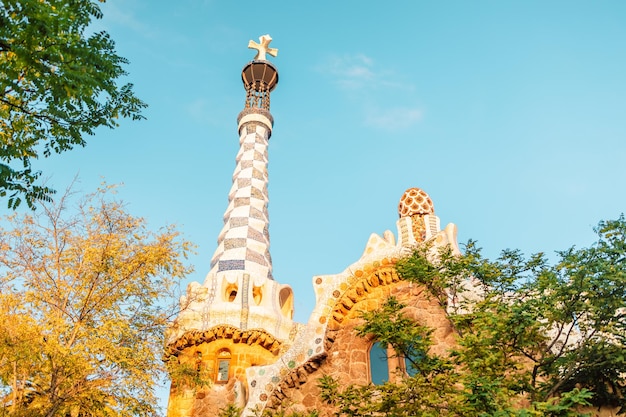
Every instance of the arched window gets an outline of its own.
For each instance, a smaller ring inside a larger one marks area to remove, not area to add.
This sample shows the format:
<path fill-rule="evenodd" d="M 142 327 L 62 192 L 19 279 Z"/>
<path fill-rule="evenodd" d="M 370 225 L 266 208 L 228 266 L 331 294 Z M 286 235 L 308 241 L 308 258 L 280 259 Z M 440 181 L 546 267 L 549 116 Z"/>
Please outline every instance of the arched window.
<path fill-rule="evenodd" d="M 401 358 L 403 357 L 400 358 L 401 362 L 402 370 L 405 374 L 411 377 L 413 377 L 419 373 L 419 370 L 406 358 Z"/>
<path fill-rule="evenodd" d="M 404 373 L 406 375 L 413 377 L 419 373 L 420 364 L 427 356 L 427 352 L 423 349 L 427 349 L 427 345 L 423 345 L 424 341 L 419 335 L 415 341 L 415 345 L 407 353 L 404 357 L 400 356 L 399 358 L 401 369 Z"/>
<path fill-rule="evenodd" d="M 380 385 L 389 380 L 389 369 L 387 348 L 378 342 L 372 343 L 369 353 L 369 362 L 370 380 L 373 385 Z"/>
<path fill-rule="evenodd" d="M 279 295 L 279 303 L 283 316 L 292 319 L 294 310 L 293 305 L 294 304 L 293 299 L 293 292 L 290 286 L 284 285 L 282 289 L 280 290 Z"/>
<path fill-rule="evenodd" d="M 236 283 L 234 283 L 226 286 L 224 290 L 224 300 L 226 301 L 233 302 L 237 296 L 238 291 L 238 287 Z"/>
<path fill-rule="evenodd" d="M 262 287 L 253 286 L 253 298 L 256 305 L 260 305 L 262 300 Z"/>
<path fill-rule="evenodd" d="M 231 355 L 229 349 L 223 349 L 218 352 L 217 357 L 217 365 L 216 367 L 217 371 L 216 375 L 215 382 L 219 384 L 223 384 L 227 383 L 229 379 L 230 363 Z"/>

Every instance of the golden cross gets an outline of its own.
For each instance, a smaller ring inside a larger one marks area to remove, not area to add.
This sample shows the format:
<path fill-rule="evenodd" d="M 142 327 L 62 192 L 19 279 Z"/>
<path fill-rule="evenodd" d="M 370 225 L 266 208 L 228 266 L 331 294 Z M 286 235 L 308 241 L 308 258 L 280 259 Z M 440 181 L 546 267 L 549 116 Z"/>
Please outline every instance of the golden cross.
<path fill-rule="evenodd" d="M 272 40 L 271 36 L 268 34 L 259 37 L 260 44 L 255 42 L 256 41 L 250 40 L 248 46 L 249 49 L 256 49 L 257 53 L 254 60 L 266 60 L 266 54 L 276 57 L 278 53 L 278 49 L 269 47 L 269 44 Z"/>

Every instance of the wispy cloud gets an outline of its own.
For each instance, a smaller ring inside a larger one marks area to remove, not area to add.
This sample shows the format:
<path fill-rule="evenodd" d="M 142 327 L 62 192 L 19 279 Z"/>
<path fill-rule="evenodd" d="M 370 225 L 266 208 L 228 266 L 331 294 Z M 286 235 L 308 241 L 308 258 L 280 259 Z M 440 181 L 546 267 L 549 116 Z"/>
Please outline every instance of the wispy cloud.
<path fill-rule="evenodd" d="M 365 123 L 366 125 L 380 129 L 394 131 L 407 129 L 422 119 L 422 111 L 416 107 L 392 107 L 394 108 L 376 109 L 370 109 L 366 112 Z"/>
<path fill-rule="evenodd" d="M 331 56 L 328 62 L 323 65 L 325 71 L 332 75 L 339 86 L 346 89 L 355 89 L 360 88 L 372 83 L 376 77 L 373 71 L 373 60 L 362 54 L 347 56 Z"/>
<path fill-rule="evenodd" d="M 398 103 L 414 102 L 414 85 L 404 76 L 377 64 L 374 59 L 364 54 L 353 54 L 351 55 L 335 55 L 328 57 L 323 64 L 318 66 L 319 71 L 329 75 L 334 83 L 346 94 L 346 98 L 357 102 L 362 114 L 364 125 L 380 129 L 394 131 L 406 129 L 422 120 L 422 112 L 418 105 L 398 105 Z M 384 102 L 393 104 L 385 107 Z M 370 104 L 377 103 L 375 107 Z"/>
<path fill-rule="evenodd" d="M 354 90 L 364 88 L 372 89 L 385 88 L 392 89 L 413 90 L 414 86 L 409 82 L 404 81 L 404 77 L 386 68 L 380 66 L 370 57 L 364 54 L 354 54 L 350 55 L 332 55 L 322 64 L 317 67 L 319 71 L 330 75 L 338 86 L 347 90 Z"/>

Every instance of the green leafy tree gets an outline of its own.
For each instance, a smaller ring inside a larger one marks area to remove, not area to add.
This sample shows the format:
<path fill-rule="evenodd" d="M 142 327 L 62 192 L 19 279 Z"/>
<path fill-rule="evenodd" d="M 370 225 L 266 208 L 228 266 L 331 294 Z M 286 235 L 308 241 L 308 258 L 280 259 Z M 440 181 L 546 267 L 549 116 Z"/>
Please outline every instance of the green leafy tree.
<path fill-rule="evenodd" d="M 407 373 L 398 368 L 394 381 L 379 385 L 356 386 L 352 385 L 342 389 L 339 382 L 328 376 L 322 377 L 319 382 L 323 400 L 337 407 L 336 416 L 443 416 L 452 415 L 460 409 L 455 397 L 456 389 L 459 379 L 450 360 L 429 353 L 432 329 L 419 325 L 404 315 L 403 310 L 406 306 L 391 296 L 379 310 L 361 313 L 366 322 L 356 328 L 358 335 L 363 337 L 371 335 L 383 346 L 391 346 L 396 356 L 404 359 L 408 365 Z"/>
<path fill-rule="evenodd" d="M 433 255 L 433 248 L 426 245 L 398 264 L 398 271 L 404 279 L 424 285 L 447 312 L 458 333 L 458 344 L 443 358 L 429 353 L 431 329 L 415 324 L 403 314 L 404 305 L 392 298 L 378 311 L 364 313 L 365 324 L 358 328 L 361 335 L 373 335 L 378 341 L 392 346 L 397 355 L 407 358 L 416 371 L 413 375 L 379 386 L 350 386 L 343 388 L 330 377 L 323 377 L 319 383 L 324 400 L 336 406 L 336 416 L 584 416 L 584 407 L 614 407 L 626 413 L 626 221 L 622 215 L 618 220 L 601 222 L 596 229 L 598 241 L 590 247 L 559 252 L 557 261 L 552 265 L 542 253 L 525 258 L 517 251 L 505 250 L 495 262 L 483 258 L 475 244 L 470 241 L 463 256 L 454 256 L 448 247 Z"/>
<path fill-rule="evenodd" d="M 171 226 L 156 232 L 148 230 L 144 220 L 127 214 L 122 204 L 109 197 L 107 187 L 81 200 L 75 209 L 69 210 L 68 195 L 55 204 L 45 203 L 33 214 L 10 216 L 7 220 L 11 227 L 0 229 L 0 416 L 147 416 L 156 414 L 155 386 L 164 375 L 164 365 L 161 355 L 164 328 L 179 307 L 168 304 L 176 300 L 179 280 L 190 271 L 183 261 L 189 246 Z"/>
<path fill-rule="evenodd" d="M 76 146 L 85 146 L 85 136 L 92 135 L 99 126 L 114 128 L 121 117 L 142 118 L 140 111 L 146 105 L 134 95 L 131 84 L 118 85 L 118 80 L 127 74 L 123 68 L 127 61 L 116 54 L 113 41 L 106 32 L 88 33 L 91 20 L 103 17 L 96 0 L 0 0 L 0 196 L 8 197 L 8 205 L 12 208 L 19 206 L 23 198 L 32 209 L 36 200 L 49 200 L 54 190 L 38 183 L 41 172 L 33 170 L 31 160 L 36 158 L 66 151 Z"/>

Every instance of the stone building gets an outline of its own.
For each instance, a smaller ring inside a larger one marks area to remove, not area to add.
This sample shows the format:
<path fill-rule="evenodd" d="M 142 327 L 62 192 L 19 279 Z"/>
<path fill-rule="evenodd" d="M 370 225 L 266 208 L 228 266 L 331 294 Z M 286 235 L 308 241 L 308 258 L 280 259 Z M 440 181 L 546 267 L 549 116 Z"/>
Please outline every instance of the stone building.
<path fill-rule="evenodd" d="M 323 409 L 316 380 L 323 375 L 331 375 L 352 383 L 365 384 L 378 378 L 391 378 L 390 371 L 403 366 L 396 360 L 381 364 L 374 353 L 380 348 L 373 340 L 357 337 L 354 328 L 360 321 L 358 312 L 375 310 L 391 294 L 408 305 L 408 313 L 421 323 L 433 328 L 434 351 L 442 354 L 454 341 L 454 334 L 443 310 L 436 302 L 426 297 L 423 288 L 399 280 L 395 267 L 396 260 L 411 252 L 414 245 L 431 240 L 436 246 L 449 245 L 457 252 L 456 227 L 451 224 L 441 230 L 430 196 L 418 188 L 408 189 L 402 197 L 398 208 L 397 239 L 390 230 L 382 236 L 372 234 L 361 257 L 339 274 L 313 277 L 316 305 L 307 324 L 293 323 L 293 294 L 290 286 L 273 280 L 271 258 L 269 252 L 267 175 L 268 145 L 274 123 L 270 110 L 270 94 L 278 84 L 278 72 L 266 55 L 276 56 L 277 50 L 269 47 L 270 35 L 260 36 L 260 43 L 250 41 L 249 47 L 258 50 L 256 57 L 243 68 L 242 78 L 246 93 L 244 108 L 237 119 L 240 144 L 223 226 L 209 272 L 203 284 L 192 283 L 181 301 L 185 308 L 171 328 L 166 341 L 166 355 L 182 367 L 205 377 L 211 384 L 198 386 L 198 381 L 177 380 L 172 385 L 168 407 L 168 417 L 192 417 L 217 414 L 218 410 L 232 403 L 244 410 L 242 415 L 288 403 L 301 410 Z"/>
<path fill-rule="evenodd" d="M 402 196 L 398 206 L 397 237 L 389 230 L 381 236 L 372 234 L 366 243 L 362 256 L 339 274 L 312 277 L 316 304 L 306 325 L 293 322 L 293 293 L 291 287 L 273 280 L 269 248 L 267 175 L 268 147 L 273 125 L 270 109 L 270 94 L 278 84 L 278 72 L 266 55 L 276 56 L 278 50 L 270 48 L 271 36 L 263 35 L 258 43 L 250 41 L 249 48 L 257 49 L 257 56 L 242 69 L 242 79 L 246 93 L 244 108 L 237 118 L 240 145 L 224 220 L 209 272 L 203 284 L 192 283 L 181 300 L 182 312 L 171 327 L 166 338 L 166 358 L 172 366 L 172 384 L 167 412 L 169 417 L 213 416 L 230 404 L 237 406 L 243 416 L 256 415 L 265 410 L 319 411 L 322 417 L 331 412 L 321 398 L 318 382 L 321 376 L 332 376 L 342 384 L 362 385 L 394 379 L 407 370 L 403 360 L 384 349 L 374 339 L 358 336 L 355 327 L 363 323 L 361 312 L 375 311 L 392 295 L 408 307 L 402 311 L 417 323 L 433 329 L 431 351 L 444 356 L 455 344 L 457 338 L 444 309 L 422 286 L 398 279 L 396 263 L 419 245 L 428 244 L 434 250 L 445 247 L 458 254 L 456 226 L 451 223 L 442 229 L 430 197 L 420 188 L 409 188 Z M 480 297 L 480 291 L 466 280 L 464 297 Z M 593 413 L 602 416 L 615 416 L 617 410 L 603 407 Z M 447 309 L 459 307 L 454 297 L 449 297 Z"/>

